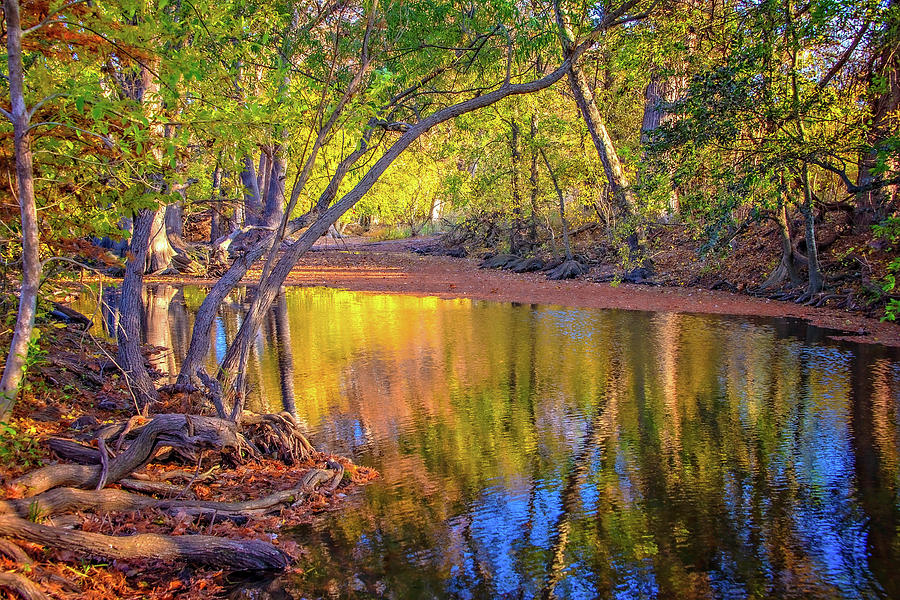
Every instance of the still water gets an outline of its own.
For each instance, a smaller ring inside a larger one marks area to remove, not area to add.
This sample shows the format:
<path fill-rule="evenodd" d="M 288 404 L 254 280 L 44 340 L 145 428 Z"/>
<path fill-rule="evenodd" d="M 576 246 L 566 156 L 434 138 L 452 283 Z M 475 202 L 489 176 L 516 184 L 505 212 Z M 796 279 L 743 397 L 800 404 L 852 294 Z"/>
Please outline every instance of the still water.
<path fill-rule="evenodd" d="M 668 313 L 608 311 L 306 289 L 289 289 L 279 301 L 255 347 L 249 368 L 255 410 L 292 410 L 305 425 L 315 445 L 381 471 L 381 477 L 346 500 L 343 509 L 294 534 L 308 552 L 301 574 L 284 583 L 310 597 L 373 598 L 900 598 L 900 359 L 885 348 L 831 341 L 822 330 L 789 321 Z M 203 289 L 160 286 L 146 293 L 147 342 L 174 349 L 158 358 L 157 368 L 174 376 Z M 222 311 L 213 333 L 211 362 L 220 357 L 239 324 L 244 304 L 239 292 Z"/>

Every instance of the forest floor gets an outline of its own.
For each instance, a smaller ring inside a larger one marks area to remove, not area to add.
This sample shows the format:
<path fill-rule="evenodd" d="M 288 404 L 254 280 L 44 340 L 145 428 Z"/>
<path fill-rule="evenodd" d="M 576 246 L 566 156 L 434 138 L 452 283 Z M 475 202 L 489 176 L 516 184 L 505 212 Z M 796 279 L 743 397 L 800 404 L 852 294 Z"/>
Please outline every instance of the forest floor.
<path fill-rule="evenodd" d="M 609 267 L 594 267 L 584 278 L 560 281 L 549 281 L 544 273 L 519 273 L 479 268 L 479 259 L 418 254 L 436 243 L 436 238 L 423 237 L 401 240 L 374 242 L 366 238 L 347 238 L 338 242 L 322 240 L 302 259 L 289 276 L 287 283 L 293 285 L 333 287 L 358 291 L 408 294 L 593 308 L 798 318 L 820 327 L 842 331 L 834 337 L 900 347 L 900 325 L 875 319 L 860 313 L 834 308 L 817 308 L 726 291 L 705 289 L 702 283 L 689 286 L 673 278 L 667 285 L 653 285 L 622 283 L 617 285 L 593 281 L 606 275 Z M 718 279 L 712 274 L 705 285 L 713 285 Z M 694 276 L 684 272 L 684 280 Z"/>
<path fill-rule="evenodd" d="M 202 451 L 194 464 L 165 456 L 163 443 L 149 464 L 133 471 L 129 478 L 113 482 L 103 488 L 104 494 L 149 493 L 163 500 L 173 498 L 185 505 L 222 502 L 241 503 L 296 489 L 309 473 L 340 464 L 342 476 L 335 490 L 311 487 L 268 510 L 251 511 L 248 517 L 231 518 L 224 512 L 210 521 L 194 511 L 150 506 L 139 509 L 107 507 L 80 505 L 72 512 L 61 514 L 43 510 L 44 497 L 70 489 L 59 487 L 33 495 L 23 480 L 41 471 L 69 461 L 49 448 L 50 439 L 78 442 L 88 451 L 98 448 L 97 433 L 110 424 L 127 422 L 137 430 L 152 423 L 155 416 L 211 414 L 204 393 L 162 389 L 147 418 L 136 416 L 132 399 L 111 361 L 116 348 L 72 326 L 46 320 L 41 322 L 40 349 L 29 369 L 26 384 L 8 423 L 0 423 L 0 524 L 16 519 L 14 506 L 30 502 L 27 516 L 19 516 L 38 526 L 51 526 L 61 537 L 83 533 L 128 537 L 146 533 L 174 537 L 198 535 L 272 544 L 292 561 L 289 570 L 301 570 L 307 549 L 289 533 L 292 528 L 311 522 L 317 513 L 342 509 L 342 499 L 353 489 L 378 475 L 373 470 L 355 466 L 349 460 L 319 452 L 294 462 L 268 457 L 250 460 L 213 448 Z M 300 597 L 302 590 L 291 590 L 292 578 L 276 573 L 237 577 L 225 568 L 182 561 L 132 558 L 111 560 L 103 556 L 34 542 L 14 534 L 7 539 L 0 535 L 0 598 L 113 599 L 194 600 L 228 597 Z M 12 577 L 32 581 L 38 588 L 7 595 Z M 165 349 L 147 347 L 146 356 Z M 110 464 L 117 458 L 110 445 Z"/>

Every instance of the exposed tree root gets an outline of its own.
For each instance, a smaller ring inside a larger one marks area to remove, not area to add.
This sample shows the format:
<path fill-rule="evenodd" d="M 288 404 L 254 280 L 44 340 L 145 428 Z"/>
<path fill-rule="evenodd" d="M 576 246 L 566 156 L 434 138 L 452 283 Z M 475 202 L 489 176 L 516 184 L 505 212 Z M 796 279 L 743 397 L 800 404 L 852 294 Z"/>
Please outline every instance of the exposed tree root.
<path fill-rule="evenodd" d="M 162 535 L 151 533 L 120 537 L 54 526 L 74 513 L 113 513 L 154 509 L 174 516 L 186 515 L 199 524 L 228 520 L 241 524 L 253 517 L 262 516 L 301 502 L 316 489 L 334 490 L 343 478 L 343 466 L 330 460 L 327 469 L 310 468 L 294 487 L 258 498 L 239 502 L 212 502 L 184 496 L 192 483 L 212 477 L 216 466 L 204 473 L 181 470 L 169 472 L 161 478 L 189 480 L 185 488 L 149 478 L 146 474 L 131 474 L 167 452 L 192 462 L 204 451 L 215 450 L 236 454 L 244 450 L 253 458 L 271 457 L 292 465 L 316 457 L 316 453 L 289 413 L 264 415 L 242 414 L 241 429 L 231 420 L 202 416 L 178 414 L 159 414 L 148 420 L 139 418 L 105 427 L 96 432 L 97 448 L 61 438 L 53 438 L 48 443 L 59 456 L 82 463 L 51 465 L 26 474 L 12 483 L 24 490 L 25 497 L 0 501 L 0 537 L 22 540 L 105 559 L 138 559 L 179 560 L 235 570 L 283 570 L 289 563 L 287 554 L 266 541 L 230 539 L 205 535 Z M 24 598 L 44 598 L 39 587 L 18 575 L 9 575 L 7 587 Z M 0 538 L 0 554 L 20 564 L 31 564 L 28 555 L 13 542 Z M 132 490 L 164 497 L 156 498 L 121 489 L 103 489 L 107 483 L 117 483 Z"/>
<path fill-rule="evenodd" d="M 103 468 L 99 465 L 70 465 L 66 464 L 52 465 L 30 472 L 15 480 L 13 484 L 24 488 L 26 496 L 32 496 L 55 487 L 78 487 L 93 488 L 102 482 L 112 484 L 147 464 L 161 447 L 169 447 L 187 459 L 196 460 L 197 452 L 208 449 L 227 450 L 241 448 L 235 425 L 228 421 L 204 416 L 177 414 L 162 414 L 154 416 L 151 421 L 140 428 L 140 432 L 127 448 L 109 461 L 104 478 Z"/>
<path fill-rule="evenodd" d="M 578 277 L 587 273 L 587 268 L 579 262 L 575 260 L 567 260 L 551 271 L 547 277 L 551 280 L 560 280 Z"/>
<path fill-rule="evenodd" d="M 512 254 L 500 254 L 487 258 L 480 264 L 480 268 L 489 268 L 491 269 L 506 268 L 520 259 L 520 257 Z"/>
<path fill-rule="evenodd" d="M 16 538 L 52 547 L 107 559 L 153 559 L 165 561 L 182 560 L 189 562 L 240 570 L 282 570 L 289 564 L 288 556 L 271 544 L 256 540 L 236 540 L 214 536 L 196 535 L 169 536 L 153 534 L 142 534 L 131 536 L 113 536 L 64 529 L 42 525 L 14 516 L 0 516 L 0 536 Z"/>
<path fill-rule="evenodd" d="M 242 417 L 242 434 L 248 444 L 252 445 L 254 452 L 280 460 L 288 464 L 296 464 L 312 456 L 315 450 L 306 438 L 300 431 L 295 420 L 291 414 L 287 412 L 276 414 L 261 414 L 245 413 Z"/>
<path fill-rule="evenodd" d="M 24 600 L 50 600 L 48 596 L 44 594 L 40 588 L 35 584 L 21 575 L 14 573 L 0 573 L 0 589 L 6 589 L 18 596 Z"/>
<path fill-rule="evenodd" d="M 214 513 L 224 518 L 230 515 L 250 516 L 265 513 L 285 504 L 294 504 L 301 501 L 320 484 L 331 490 L 339 483 L 343 474 L 343 468 L 337 463 L 329 463 L 331 470 L 315 469 L 309 470 L 295 487 L 257 499 L 239 502 L 218 502 L 171 499 L 157 499 L 117 489 L 85 490 L 68 487 L 51 489 L 31 498 L 0 501 L 0 515 L 14 515 L 22 518 L 37 517 L 44 519 L 65 513 L 80 512 L 95 512 L 99 513 L 132 511 L 151 508 L 167 512 L 184 512 L 196 516 L 208 516 Z"/>
<path fill-rule="evenodd" d="M 546 264 L 544 260 L 535 257 L 520 259 L 509 265 L 510 270 L 517 273 L 530 272 L 538 271 L 544 269 Z"/>

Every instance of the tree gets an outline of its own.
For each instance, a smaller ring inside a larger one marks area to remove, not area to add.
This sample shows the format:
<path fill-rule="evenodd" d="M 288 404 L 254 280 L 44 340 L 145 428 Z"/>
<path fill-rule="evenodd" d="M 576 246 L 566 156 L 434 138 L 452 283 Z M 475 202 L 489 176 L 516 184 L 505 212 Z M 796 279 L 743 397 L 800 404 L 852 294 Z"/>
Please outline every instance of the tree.
<path fill-rule="evenodd" d="M 3 110 L 4 116 L 12 122 L 14 133 L 14 146 L 18 192 L 18 200 L 21 216 L 23 273 L 18 312 L 13 336 L 0 383 L 0 420 L 5 419 L 11 411 L 23 379 L 35 317 L 38 289 L 40 284 L 41 268 L 39 253 L 39 241 L 30 130 L 31 117 L 36 107 L 30 109 L 26 106 L 22 40 L 24 34 L 21 23 L 19 0 L 4 0 L 3 7 L 6 25 L 9 83 L 10 111 Z"/>

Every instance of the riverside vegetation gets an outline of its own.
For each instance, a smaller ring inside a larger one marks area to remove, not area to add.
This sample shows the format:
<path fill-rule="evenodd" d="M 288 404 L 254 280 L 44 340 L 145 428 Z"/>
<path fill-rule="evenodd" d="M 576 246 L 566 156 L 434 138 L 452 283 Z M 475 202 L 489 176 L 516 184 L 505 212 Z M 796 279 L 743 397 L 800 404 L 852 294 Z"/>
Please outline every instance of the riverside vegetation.
<path fill-rule="evenodd" d="M 617 265 L 603 278 L 636 281 L 667 278 L 666 253 L 676 245 L 691 245 L 708 273 L 731 263 L 754 270 L 751 278 L 720 277 L 708 283 L 800 302 L 874 311 L 891 320 L 900 313 L 897 293 L 900 165 L 900 5 L 897 1 L 833 0 L 714 3 L 643 0 L 517 2 L 205 0 L 3 0 L 5 60 L 1 163 L 6 167 L 0 210 L 5 357 L 0 394 L 6 493 L 0 512 L 1 585 L 24 597 L 71 593 L 116 594 L 99 576 L 58 566 L 82 560 L 187 562 L 240 570 L 288 568 L 291 550 L 256 538 L 280 524 L 291 523 L 303 497 L 315 507 L 342 485 L 366 481 L 373 473 L 312 449 L 290 413 L 256 414 L 245 410 L 247 362 L 255 339 L 292 268 L 320 237 L 339 228 L 399 224 L 415 234 L 427 226 L 447 230 L 453 252 L 490 252 L 485 266 L 530 270 L 549 267 L 554 278 L 581 276 L 597 261 Z M 159 389 L 140 343 L 143 280 L 147 273 L 202 275 L 216 280 L 198 308 L 176 383 Z M 89 270 L 122 276 L 112 347 L 75 332 L 80 317 L 52 303 L 55 283 Z M 217 311 L 233 288 L 249 277 L 254 283 L 248 310 L 214 374 L 203 370 Z M 220 581 L 207 575 L 175 577 L 175 566 L 141 594 L 210 593 Z M 265 475 L 289 481 L 248 498 L 242 486 Z M 66 400 L 62 371 L 78 379 L 78 402 Z M 743 243 L 755 245 L 751 261 L 728 263 Z M 103 572 L 134 586 L 133 568 Z M 54 311 L 73 323 L 59 330 L 46 318 Z"/>

